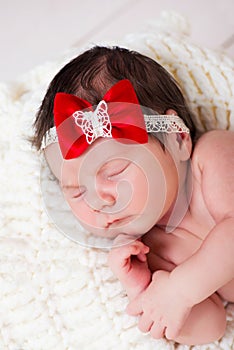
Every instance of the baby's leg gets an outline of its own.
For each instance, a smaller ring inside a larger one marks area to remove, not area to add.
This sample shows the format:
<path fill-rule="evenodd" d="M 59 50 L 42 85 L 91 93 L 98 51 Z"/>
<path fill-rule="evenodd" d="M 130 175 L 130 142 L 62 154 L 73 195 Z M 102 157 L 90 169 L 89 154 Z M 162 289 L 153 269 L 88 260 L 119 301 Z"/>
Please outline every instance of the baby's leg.
<path fill-rule="evenodd" d="M 232 302 L 233 304 L 234 300 L 234 279 L 227 284 L 218 290 L 217 292 L 221 297 L 223 299 L 226 301 Z"/>
<path fill-rule="evenodd" d="M 196 345 L 209 343 L 215 341 L 219 339 L 224 335 L 226 327 L 226 313 L 222 303 L 218 295 L 214 294 L 202 302 L 194 306 L 180 334 L 176 339 L 172 339 L 179 343 L 189 345 Z"/>

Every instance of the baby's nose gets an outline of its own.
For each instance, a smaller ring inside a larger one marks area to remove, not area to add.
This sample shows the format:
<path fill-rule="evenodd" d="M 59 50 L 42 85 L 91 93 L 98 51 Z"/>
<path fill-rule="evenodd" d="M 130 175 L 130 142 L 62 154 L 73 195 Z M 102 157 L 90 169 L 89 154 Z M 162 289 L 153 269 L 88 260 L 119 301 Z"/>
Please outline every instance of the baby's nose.
<path fill-rule="evenodd" d="M 99 191 L 94 198 L 92 198 L 90 205 L 94 211 L 103 211 L 103 210 L 113 206 L 116 202 L 116 200 L 115 196 L 109 193 L 102 191 L 101 192 Z"/>
<path fill-rule="evenodd" d="M 107 193 L 103 192 L 105 193 L 102 193 L 100 194 L 102 199 L 104 199 L 102 200 L 108 204 L 106 205 L 113 205 L 116 201 L 116 199 L 114 195 Z"/>

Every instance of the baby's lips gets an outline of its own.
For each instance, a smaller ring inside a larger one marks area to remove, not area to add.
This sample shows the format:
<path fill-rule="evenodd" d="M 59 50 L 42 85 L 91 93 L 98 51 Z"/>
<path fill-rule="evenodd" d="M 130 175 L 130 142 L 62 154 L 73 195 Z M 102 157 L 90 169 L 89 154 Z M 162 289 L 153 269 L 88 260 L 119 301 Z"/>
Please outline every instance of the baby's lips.
<path fill-rule="evenodd" d="M 110 227 L 116 227 L 121 225 L 122 226 L 132 221 L 133 219 L 133 217 L 131 216 L 126 216 L 126 217 L 115 219 L 114 220 L 107 223 L 107 224 L 108 229 Z"/>

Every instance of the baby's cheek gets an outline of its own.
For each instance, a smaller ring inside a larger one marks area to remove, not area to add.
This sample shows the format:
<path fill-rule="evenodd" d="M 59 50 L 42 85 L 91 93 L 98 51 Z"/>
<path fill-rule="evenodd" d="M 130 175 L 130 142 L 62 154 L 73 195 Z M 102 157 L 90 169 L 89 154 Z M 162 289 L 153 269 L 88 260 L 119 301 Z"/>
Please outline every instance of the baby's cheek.
<path fill-rule="evenodd" d="M 87 207 L 83 201 L 76 202 L 74 201 L 70 201 L 68 200 L 67 202 L 69 205 L 74 216 L 79 220 L 82 225 L 93 225 L 94 223 L 94 215 Z"/>
<path fill-rule="evenodd" d="M 137 169 L 135 173 L 135 176 L 132 181 L 132 195 L 133 193 L 132 200 L 132 204 L 135 208 L 134 209 L 138 212 L 140 213 L 145 207 L 148 200 L 149 194 L 149 183 L 146 175 L 142 170 L 138 169 Z"/>
<path fill-rule="evenodd" d="M 160 166 L 154 167 L 154 172 L 153 176 L 151 168 L 142 170 L 142 168 L 138 167 L 136 168 L 132 182 L 133 201 L 131 206 L 138 212 L 141 213 L 147 211 L 151 212 L 153 210 L 155 218 L 160 217 L 161 213 L 163 209 L 166 197 L 167 191 L 167 186 L 163 170 Z"/>
<path fill-rule="evenodd" d="M 99 213 L 95 212 L 89 208 L 89 206 L 84 202 L 86 201 L 81 201 L 77 203 L 70 203 L 71 210 L 74 215 L 78 220 L 85 230 L 86 230 L 92 233 L 97 236 L 104 237 L 106 237 L 106 232 L 105 228 L 106 222 L 104 216 Z"/>

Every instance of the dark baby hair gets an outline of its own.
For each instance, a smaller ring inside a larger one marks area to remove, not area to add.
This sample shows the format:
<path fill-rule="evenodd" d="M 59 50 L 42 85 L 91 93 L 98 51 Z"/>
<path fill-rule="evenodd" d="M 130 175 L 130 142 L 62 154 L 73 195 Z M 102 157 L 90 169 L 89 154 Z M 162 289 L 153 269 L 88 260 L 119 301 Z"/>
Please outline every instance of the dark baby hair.
<path fill-rule="evenodd" d="M 170 74 L 160 65 L 152 59 L 137 52 L 118 47 L 104 47 L 96 46 L 81 54 L 68 63 L 59 71 L 50 84 L 46 94 L 38 112 L 34 123 L 35 133 L 31 143 L 38 149 L 40 149 L 42 140 L 47 130 L 54 126 L 53 110 L 54 98 L 57 92 L 62 92 L 69 93 L 80 97 L 87 100 L 93 105 L 97 105 L 112 85 L 121 80 L 127 79 L 132 83 L 139 101 L 141 105 L 149 108 L 160 114 L 165 114 L 168 109 L 174 109 L 190 130 L 192 141 L 195 136 L 195 129 L 191 113 L 179 88 L 176 82 Z"/>

